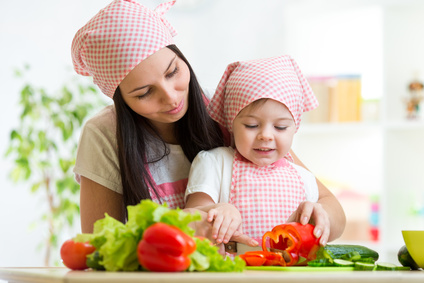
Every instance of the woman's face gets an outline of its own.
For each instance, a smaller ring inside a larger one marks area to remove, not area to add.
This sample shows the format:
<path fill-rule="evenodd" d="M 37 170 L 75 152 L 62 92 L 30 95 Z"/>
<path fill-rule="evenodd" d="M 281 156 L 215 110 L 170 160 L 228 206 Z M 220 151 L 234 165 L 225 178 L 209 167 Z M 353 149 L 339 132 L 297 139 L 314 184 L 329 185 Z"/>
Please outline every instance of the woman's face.
<path fill-rule="evenodd" d="M 176 122 L 184 116 L 188 108 L 188 98 L 190 74 L 187 64 L 182 60 L 171 50 L 165 47 L 151 55 L 134 68 L 123 80 L 119 86 L 123 99 L 132 110 L 142 116 L 150 120 L 151 123 L 160 130 L 168 124 Z"/>

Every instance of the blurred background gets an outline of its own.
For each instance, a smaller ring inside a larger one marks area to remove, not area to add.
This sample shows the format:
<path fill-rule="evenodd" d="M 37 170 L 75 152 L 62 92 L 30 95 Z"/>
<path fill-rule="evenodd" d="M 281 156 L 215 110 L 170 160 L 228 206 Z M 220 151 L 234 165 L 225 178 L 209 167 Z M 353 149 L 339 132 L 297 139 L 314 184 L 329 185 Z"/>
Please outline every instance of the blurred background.
<path fill-rule="evenodd" d="M 320 102 L 320 107 L 305 116 L 294 143 L 294 151 L 312 172 L 325 183 L 340 200 L 348 217 L 346 232 L 337 242 L 362 244 L 377 250 L 383 260 L 397 263 L 396 253 L 403 244 L 401 229 L 424 229 L 424 148 L 424 124 L 421 106 L 424 71 L 424 38 L 420 35 L 424 25 L 424 1 L 390 0 L 255 0 L 179 0 L 167 14 L 167 18 L 178 31 L 176 42 L 191 64 L 203 88 L 214 89 L 227 64 L 236 61 L 290 54 L 294 57 L 309 80 Z M 48 207 L 42 192 L 33 194 L 26 183 L 13 183 L 9 177 L 14 161 L 3 156 L 9 146 L 11 130 L 19 126 L 19 116 L 22 110 L 18 103 L 23 81 L 16 76 L 15 69 L 30 66 L 25 78 L 26 82 L 53 92 L 75 77 L 71 62 L 70 49 L 74 34 L 99 10 L 108 4 L 110 0 L 36 0 L 0 1 L 0 74 L 2 106 L 0 113 L 0 205 L 1 221 L 0 244 L 0 266 L 42 266 L 44 262 L 43 240 L 48 233 L 48 225 L 40 218 Z M 63 230 L 57 240 L 58 244 L 79 232 L 79 222 L 77 218 L 72 227 Z M 94 106 L 94 112 L 112 101 L 97 93 L 102 102 Z M 152 9 L 163 1 L 155 0 L 138 0 Z M 58 252 L 53 251 L 51 264 L 57 264 Z M 73 133 L 78 140 L 79 131 Z"/>

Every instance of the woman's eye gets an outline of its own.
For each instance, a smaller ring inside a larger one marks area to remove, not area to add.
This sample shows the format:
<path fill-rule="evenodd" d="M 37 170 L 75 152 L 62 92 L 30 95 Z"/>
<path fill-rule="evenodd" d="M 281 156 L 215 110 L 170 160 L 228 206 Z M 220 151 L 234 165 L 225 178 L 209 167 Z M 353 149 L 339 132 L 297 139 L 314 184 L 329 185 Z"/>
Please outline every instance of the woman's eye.
<path fill-rule="evenodd" d="M 151 89 L 149 88 L 146 92 L 140 95 L 136 96 L 138 100 L 139 98 L 140 100 L 145 98 L 151 93 Z"/>
<path fill-rule="evenodd" d="M 180 69 L 176 66 L 172 72 L 167 74 L 166 77 L 167 78 L 171 78 L 176 74 L 177 74 L 179 70 Z"/>

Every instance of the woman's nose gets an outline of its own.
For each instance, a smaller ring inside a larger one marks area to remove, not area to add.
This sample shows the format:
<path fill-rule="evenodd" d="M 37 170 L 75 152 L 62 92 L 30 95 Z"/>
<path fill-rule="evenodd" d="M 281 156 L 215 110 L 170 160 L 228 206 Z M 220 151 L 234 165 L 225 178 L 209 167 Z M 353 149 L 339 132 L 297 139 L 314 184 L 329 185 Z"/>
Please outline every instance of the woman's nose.
<path fill-rule="evenodd" d="M 174 105 L 178 105 L 178 92 L 173 88 L 169 86 L 165 86 L 162 88 L 161 99 L 162 103 L 167 104 Z"/>

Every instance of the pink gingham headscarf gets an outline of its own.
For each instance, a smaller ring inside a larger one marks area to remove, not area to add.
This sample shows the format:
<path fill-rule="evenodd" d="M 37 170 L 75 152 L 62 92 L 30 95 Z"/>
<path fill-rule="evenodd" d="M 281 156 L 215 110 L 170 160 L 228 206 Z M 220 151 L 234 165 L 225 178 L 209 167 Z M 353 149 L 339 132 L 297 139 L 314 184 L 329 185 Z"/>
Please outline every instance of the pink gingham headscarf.
<path fill-rule="evenodd" d="M 208 110 L 212 118 L 232 132 L 232 125 L 234 120 L 240 111 L 254 101 L 264 98 L 273 99 L 282 103 L 288 108 L 294 119 L 297 131 L 299 126 L 303 112 L 310 111 L 318 106 L 318 102 L 311 88 L 294 59 L 287 55 L 277 57 L 240 62 L 235 62 L 228 65 L 208 106 Z"/>
<path fill-rule="evenodd" d="M 115 0 L 103 9 L 75 34 L 72 44 L 72 57 L 74 68 L 79 75 L 92 76 L 95 84 L 99 86 L 103 93 L 112 98 L 117 87 L 129 72 L 144 59 L 166 46 L 174 43 L 173 38 L 176 34 L 175 30 L 163 16 L 175 2 L 173 1 L 161 4 L 153 11 L 133 0 Z"/>

